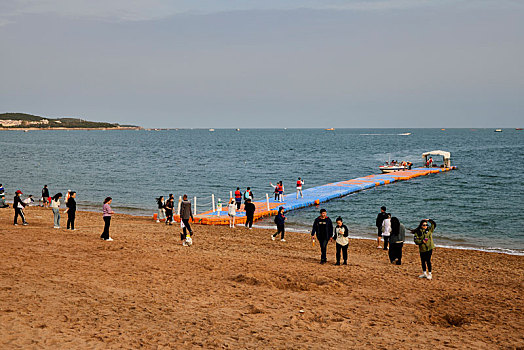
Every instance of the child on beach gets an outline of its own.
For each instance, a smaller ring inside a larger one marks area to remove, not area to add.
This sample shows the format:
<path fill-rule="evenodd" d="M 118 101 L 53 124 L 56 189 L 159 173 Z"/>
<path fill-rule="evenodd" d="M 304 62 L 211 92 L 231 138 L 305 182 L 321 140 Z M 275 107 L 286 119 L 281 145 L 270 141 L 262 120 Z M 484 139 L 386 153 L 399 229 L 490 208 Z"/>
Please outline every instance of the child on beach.
<path fill-rule="evenodd" d="M 229 222 L 230 228 L 234 228 L 235 226 L 236 208 L 237 208 L 236 201 L 234 198 L 232 198 L 228 206 L 228 210 Z"/>
<path fill-rule="evenodd" d="M 422 219 L 417 228 L 411 231 L 414 235 L 414 240 L 415 244 L 419 246 L 419 251 L 420 255 L 423 274 L 418 277 L 421 278 L 426 278 L 430 280 L 432 279 L 432 267 L 431 262 L 432 252 L 435 247 L 433 240 L 432 234 L 436 228 L 436 224 L 433 220 L 429 219 Z"/>
<path fill-rule="evenodd" d="M 112 198 L 111 197 L 107 197 L 104 201 L 103 207 L 103 211 L 104 229 L 102 234 L 101 235 L 101 239 L 105 240 L 106 241 L 113 241 L 109 234 L 110 223 L 112 214 L 114 213 L 110 206 L 112 202 Z"/>
<path fill-rule="evenodd" d="M 335 265 L 340 265 L 341 250 L 343 257 L 343 265 L 347 265 L 348 256 L 348 252 L 349 238 L 348 239 L 349 232 L 347 226 L 343 224 L 343 221 L 341 217 L 336 218 L 336 225 L 334 234 L 336 242 L 336 261 Z"/>
<path fill-rule="evenodd" d="M 384 245 L 383 250 L 387 250 L 388 249 L 388 245 L 391 232 L 391 214 L 388 213 L 386 218 L 383 220 L 382 225 L 382 236 L 384 241 Z"/>
<path fill-rule="evenodd" d="M 286 218 L 284 215 L 284 209 L 283 207 L 279 207 L 278 213 L 275 217 L 274 221 L 277 226 L 277 232 L 274 234 L 272 234 L 272 240 L 274 241 L 276 236 L 280 233 L 281 235 L 281 241 L 283 242 L 287 241 L 284 239 L 285 231 L 285 224 Z"/>
<path fill-rule="evenodd" d="M 60 204 L 60 198 L 62 197 L 62 193 L 58 193 L 52 198 L 51 202 L 51 206 L 54 217 L 54 228 L 59 230 L 60 226 L 60 214 L 59 210 Z"/>

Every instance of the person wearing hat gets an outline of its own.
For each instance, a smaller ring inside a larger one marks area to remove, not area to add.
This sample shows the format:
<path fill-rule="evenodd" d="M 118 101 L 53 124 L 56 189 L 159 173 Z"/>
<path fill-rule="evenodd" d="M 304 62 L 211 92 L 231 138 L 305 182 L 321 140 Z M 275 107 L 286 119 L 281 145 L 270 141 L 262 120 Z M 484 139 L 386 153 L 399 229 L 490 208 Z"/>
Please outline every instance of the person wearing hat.
<path fill-rule="evenodd" d="M 15 193 L 14 201 L 13 203 L 13 207 L 15 212 L 14 219 L 14 225 L 18 225 L 17 221 L 19 216 L 21 217 L 23 225 L 28 225 L 28 224 L 25 219 L 25 215 L 24 214 L 23 209 L 26 205 L 21 199 L 20 197 L 23 193 L 19 190 L 18 189 Z"/>

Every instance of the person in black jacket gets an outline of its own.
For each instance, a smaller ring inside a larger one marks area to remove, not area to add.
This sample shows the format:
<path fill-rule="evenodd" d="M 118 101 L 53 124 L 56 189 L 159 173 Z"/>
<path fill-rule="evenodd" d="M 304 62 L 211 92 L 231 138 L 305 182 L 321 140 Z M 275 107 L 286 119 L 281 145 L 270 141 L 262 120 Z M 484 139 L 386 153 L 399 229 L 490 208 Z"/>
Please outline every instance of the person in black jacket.
<path fill-rule="evenodd" d="M 396 217 L 391 217 L 391 234 L 389 240 L 390 240 L 389 255 L 390 262 L 397 265 L 401 265 L 402 257 L 402 252 L 403 244 L 405 240 L 405 229 L 404 225 L 400 223 L 399 219 Z"/>
<path fill-rule="evenodd" d="M 381 207 L 381 212 L 377 215 L 376 222 L 376 226 L 378 230 L 377 245 L 377 249 L 382 249 L 381 244 L 382 230 L 382 226 L 383 220 L 387 218 L 386 207 L 384 206 Z"/>
<path fill-rule="evenodd" d="M 43 189 L 42 190 L 42 198 L 44 208 L 49 206 L 49 196 L 50 198 L 48 187 L 47 189 L 47 185 L 44 185 Z"/>
<path fill-rule="evenodd" d="M 327 245 L 329 241 L 333 239 L 333 225 L 331 219 L 327 215 L 326 209 L 320 209 L 320 216 L 315 219 L 312 230 L 311 234 L 313 243 L 315 240 L 315 234 L 318 240 L 321 250 L 321 259 L 320 263 L 324 265 L 327 261 L 327 255 L 326 257 L 327 249 Z"/>
<path fill-rule="evenodd" d="M 249 227 L 249 229 L 252 229 L 253 222 L 254 218 L 254 214 L 256 209 L 255 205 L 251 202 L 251 199 L 247 199 L 245 202 L 244 207 L 244 209 L 246 213 L 246 220 L 245 227 Z"/>
<path fill-rule="evenodd" d="M 29 224 L 25 221 L 25 216 L 23 210 L 23 208 L 27 205 L 21 200 L 20 195 L 23 194 L 20 190 L 16 190 L 14 199 L 13 206 L 15 212 L 14 219 L 14 225 L 18 225 L 17 222 L 18 216 L 20 216 L 22 220 L 22 222 L 24 226 Z"/>
<path fill-rule="evenodd" d="M 67 224 L 67 229 L 75 230 L 74 225 L 76 215 L 76 211 L 77 207 L 76 206 L 76 202 L 75 197 L 76 199 L 76 192 L 71 190 L 70 195 L 70 196 L 66 203 L 66 207 L 67 207 L 66 211 L 68 215 Z"/>
<path fill-rule="evenodd" d="M 275 240 L 275 238 L 280 232 L 281 236 L 281 242 L 285 242 L 284 236 L 285 234 L 285 222 L 286 218 L 284 215 L 284 209 L 283 207 L 279 207 L 279 209 L 278 213 L 275 217 L 275 223 L 277 226 L 277 232 L 274 234 L 272 234 L 272 240 Z"/>

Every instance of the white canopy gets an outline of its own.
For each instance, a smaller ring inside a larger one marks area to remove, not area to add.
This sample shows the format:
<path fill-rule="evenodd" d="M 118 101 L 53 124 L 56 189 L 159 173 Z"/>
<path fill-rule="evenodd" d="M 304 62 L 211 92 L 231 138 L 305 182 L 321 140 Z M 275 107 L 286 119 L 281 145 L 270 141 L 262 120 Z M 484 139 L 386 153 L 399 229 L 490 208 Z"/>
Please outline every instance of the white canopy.
<path fill-rule="evenodd" d="M 422 154 L 422 158 L 426 158 L 428 156 L 433 156 L 438 155 L 443 156 L 444 159 L 450 159 L 450 152 L 448 152 L 440 150 L 433 150 L 435 151 L 426 152 Z"/>
<path fill-rule="evenodd" d="M 427 161 L 427 157 L 430 156 L 442 156 L 444 160 L 444 166 L 446 167 L 450 167 L 450 152 L 448 152 L 440 150 L 433 150 L 435 151 L 426 152 L 422 154 L 422 159 L 423 157 L 426 163 Z"/>

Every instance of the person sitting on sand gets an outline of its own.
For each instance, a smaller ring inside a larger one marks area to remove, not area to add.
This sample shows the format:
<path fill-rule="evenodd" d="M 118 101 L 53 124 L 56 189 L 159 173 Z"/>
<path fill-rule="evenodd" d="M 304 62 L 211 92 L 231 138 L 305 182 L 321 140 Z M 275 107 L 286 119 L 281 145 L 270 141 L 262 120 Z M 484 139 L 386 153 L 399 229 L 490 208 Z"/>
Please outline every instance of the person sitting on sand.
<path fill-rule="evenodd" d="M 414 240 L 415 244 L 419 246 L 419 251 L 420 255 L 423 274 L 418 277 L 421 278 L 426 278 L 430 280 L 432 279 L 432 267 L 431 262 L 432 252 L 435 247 L 433 240 L 432 234 L 436 228 L 436 224 L 433 220 L 429 219 L 422 219 L 417 228 L 411 231 L 414 235 Z"/>
<path fill-rule="evenodd" d="M 31 195 L 30 195 L 25 199 L 23 201 L 27 206 L 31 206 L 34 202 L 33 196 Z"/>
<path fill-rule="evenodd" d="M 346 225 L 344 225 L 341 217 L 336 218 L 336 224 L 337 224 L 335 228 L 334 237 L 336 241 L 336 261 L 335 265 L 340 265 L 341 250 L 343 257 L 343 265 L 347 265 L 348 255 L 349 235 L 349 231 Z"/>
<path fill-rule="evenodd" d="M 396 265 L 401 265 L 402 253 L 403 244 L 405 239 L 405 229 L 404 225 L 400 223 L 399 219 L 396 217 L 391 217 L 391 234 L 389 240 L 389 258 L 391 263 L 396 263 Z"/>
<path fill-rule="evenodd" d="M 329 241 L 333 239 L 333 225 L 331 219 L 327 215 L 327 211 L 324 209 L 320 209 L 320 216 L 315 219 L 312 230 L 311 235 L 313 243 L 315 240 L 315 234 L 317 238 L 321 249 L 321 257 L 320 264 L 325 264 L 327 261 L 327 246 Z"/>
<path fill-rule="evenodd" d="M 278 213 L 275 217 L 274 221 L 277 227 L 277 232 L 274 234 L 272 234 L 272 240 L 275 240 L 275 238 L 280 232 L 281 236 L 281 242 L 285 242 L 284 236 L 285 234 L 285 222 L 286 218 L 284 215 L 284 209 L 283 207 L 279 207 Z"/>
<path fill-rule="evenodd" d="M 10 206 L 6 203 L 5 198 L 5 194 L 3 193 L 1 194 L 0 195 L 0 208 L 7 208 Z"/>
<path fill-rule="evenodd" d="M 228 210 L 229 222 L 230 228 L 234 228 L 235 226 L 236 209 L 237 207 L 235 198 L 231 198 L 230 202 L 228 205 Z"/>
<path fill-rule="evenodd" d="M 2 184 L 0 184 L 0 196 L 5 194 L 5 190 Z"/>

